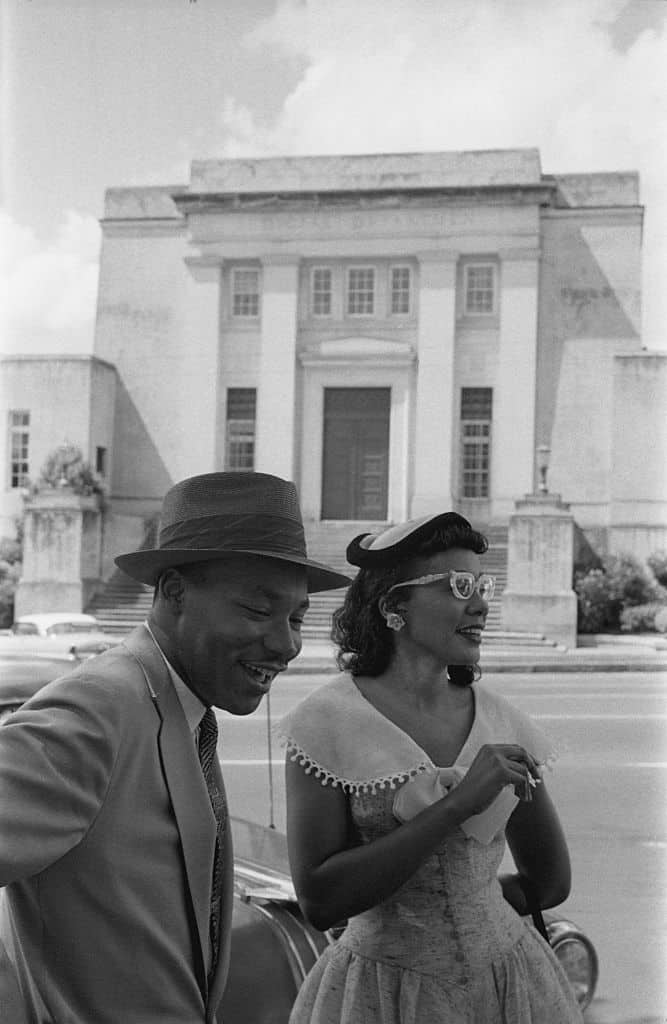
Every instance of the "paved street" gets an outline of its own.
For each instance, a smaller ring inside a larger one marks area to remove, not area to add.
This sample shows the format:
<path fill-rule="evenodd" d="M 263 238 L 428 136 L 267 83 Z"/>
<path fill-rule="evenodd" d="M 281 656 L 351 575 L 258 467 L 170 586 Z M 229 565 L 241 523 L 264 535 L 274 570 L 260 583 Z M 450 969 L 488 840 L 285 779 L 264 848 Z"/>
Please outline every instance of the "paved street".
<path fill-rule="evenodd" d="M 667 1020 L 667 673 L 641 672 L 570 674 L 486 675 L 485 680 L 535 717 L 561 747 L 562 755 L 547 783 L 557 805 L 569 840 L 573 866 L 573 891 L 562 911 L 577 922 L 593 940 L 600 958 L 600 979 L 596 998 L 586 1016 L 587 1024 L 665 1024 Z M 221 756 L 233 815 L 269 823 L 269 789 L 267 715 L 264 704 L 255 715 L 243 720 L 221 715 Z M 270 714 L 275 721 L 323 679 L 302 675 L 283 678 L 275 685 Z M 284 829 L 284 793 L 281 752 L 273 741 L 274 824 Z"/>

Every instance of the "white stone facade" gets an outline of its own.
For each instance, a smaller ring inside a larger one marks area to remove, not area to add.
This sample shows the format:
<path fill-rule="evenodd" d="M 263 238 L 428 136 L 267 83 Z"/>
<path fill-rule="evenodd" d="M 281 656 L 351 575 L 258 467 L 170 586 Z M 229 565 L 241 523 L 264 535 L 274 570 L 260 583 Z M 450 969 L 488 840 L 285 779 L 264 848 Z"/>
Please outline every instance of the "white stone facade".
<path fill-rule="evenodd" d="M 570 504 L 575 520 L 606 547 L 627 528 L 651 527 L 641 538 L 645 548 L 664 522 L 667 500 L 656 457 L 630 469 L 632 500 L 622 480 L 626 434 L 620 425 L 639 401 L 646 428 L 658 423 L 665 384 L 665 360 L 642 353 L 639 322 L 642 208 L 635 174 L 544 175 L 536 150 L 193 162 L 189 186 L 109 190 L 105 201 L 95 356 L 116 369 L 110 489 L 114 513 L 142 518 L 155 510 L 168 486 L 189 474 L 227 468 L 240 457 L 248 467 L 295 479 L 308 523 L 394 520 L 455 507 L 482 526 L 507 523 L 516 499 L 535 489 L 535 446 L 553 448 L 549 483 Z M 664 429 L 657 442 L 667 451 Z"/>

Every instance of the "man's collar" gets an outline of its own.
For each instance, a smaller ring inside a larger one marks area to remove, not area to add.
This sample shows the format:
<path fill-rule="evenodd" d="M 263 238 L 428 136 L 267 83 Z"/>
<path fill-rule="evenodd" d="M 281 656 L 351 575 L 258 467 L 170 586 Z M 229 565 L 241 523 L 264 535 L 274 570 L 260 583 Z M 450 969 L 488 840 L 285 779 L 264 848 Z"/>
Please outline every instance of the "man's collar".
<path fill-rule="evenodd" d="M 180 702 L 191 732 L 194 733 L 199 726 L 206 710 L 206 706 L 187 685 L 176 671 L 164 653 L 149 625 L 146 621 L 145 625 L 162 657 L 168 670 L 172 682 Z"/>

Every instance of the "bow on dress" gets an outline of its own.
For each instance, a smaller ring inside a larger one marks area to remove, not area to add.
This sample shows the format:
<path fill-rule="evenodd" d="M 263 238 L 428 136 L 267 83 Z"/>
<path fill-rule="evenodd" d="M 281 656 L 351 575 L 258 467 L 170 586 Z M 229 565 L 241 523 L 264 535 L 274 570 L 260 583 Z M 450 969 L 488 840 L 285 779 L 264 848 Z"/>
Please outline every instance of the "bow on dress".
<path fill-rule="evenodd" d="M 406 782 L 397 793 L 393 803 L 393 814 L 402 823 L 408 821 L 424 809 L 439 800 L 459 784 L 466 774 L 467 769 L 458 765 L 427 770 Z M 460 827 L 467 836 L 475 839 L 487 846 L 506 824 L 512 812 L 519 801 L 511 785 L 507 785 L 484 811 L 465 820 Z"/>

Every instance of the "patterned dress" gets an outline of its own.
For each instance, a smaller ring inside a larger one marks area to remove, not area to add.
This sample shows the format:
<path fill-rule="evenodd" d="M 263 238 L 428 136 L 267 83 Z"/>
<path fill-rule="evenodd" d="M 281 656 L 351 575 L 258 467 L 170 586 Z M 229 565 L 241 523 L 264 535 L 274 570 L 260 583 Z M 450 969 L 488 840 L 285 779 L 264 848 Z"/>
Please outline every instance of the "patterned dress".
<path fill-rule="evenodd" d="M 566 976 L 547 942 L 504 900 L 497 874 L 505 849 L 504 825 L 517 801 L 509 787 L 488 810 L 455 830 L 396 893 L 374 908 L 351 918 L 342 937 L 325 951 L 304 982 L 293 1009 L 289 1024 L 579 1024 L 583 1019 Z M 493 692 L 474 683 L 475 713 L 472 728 L 454 766 L 438 769 L 411 738 L 372 707 L 347 675 L 330 682 L 303 701 L 281 725 L 292 757 L 320 777 L 322 784 L 340 785 L 348 792 L 353 819 L 363 841 L 368 843 L 394 829 L 462 778 L 482 744 L 490 742 L 519 742 L 544 763 L 554 755 L 547 739 L 531 720 Z M 373 766 L 364 779 L 363 762 Z"/>

